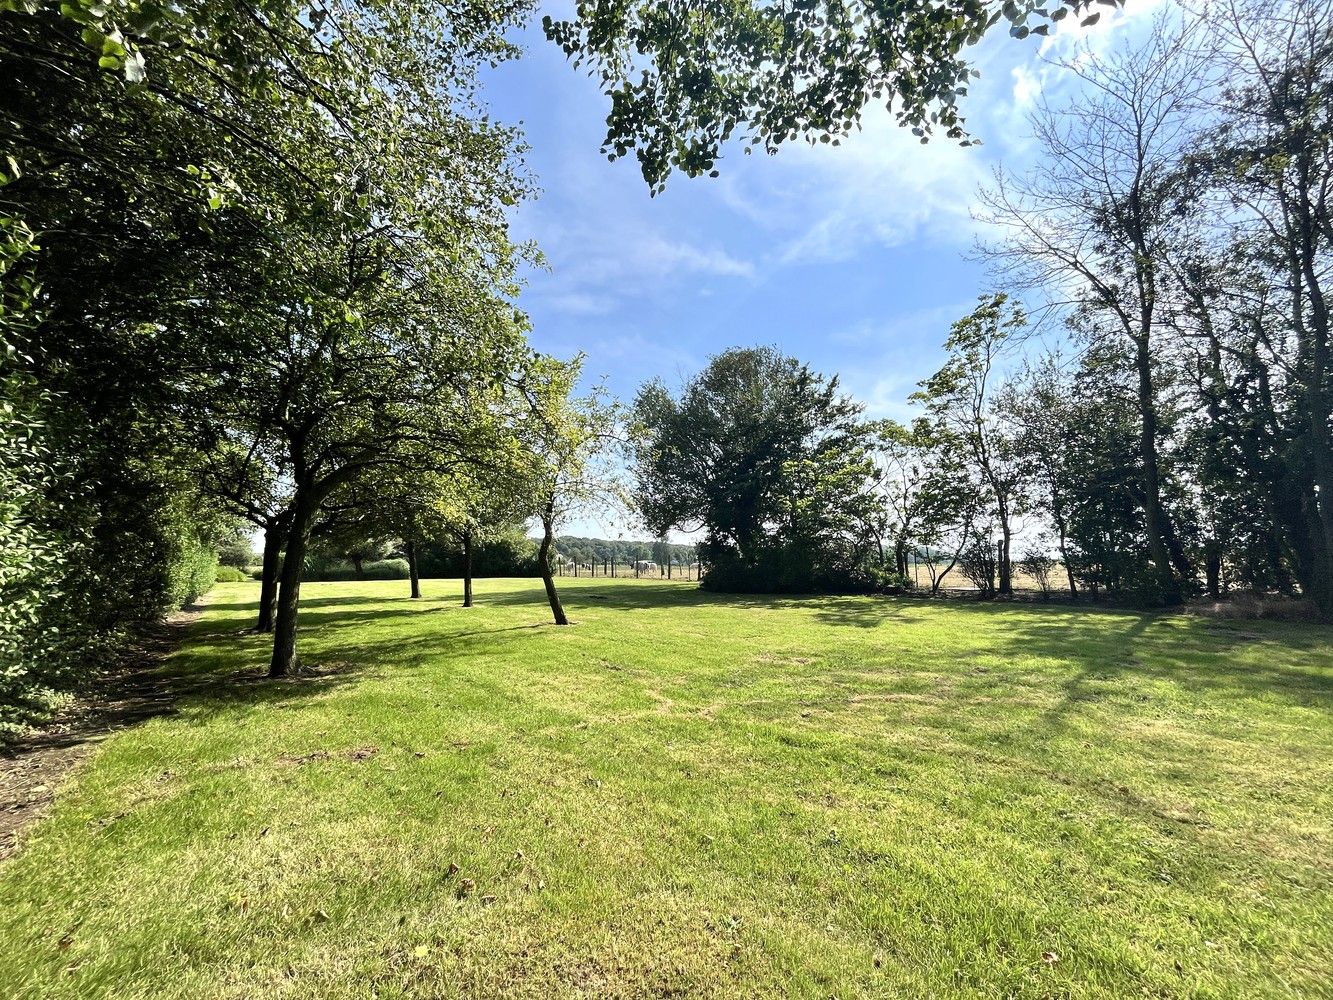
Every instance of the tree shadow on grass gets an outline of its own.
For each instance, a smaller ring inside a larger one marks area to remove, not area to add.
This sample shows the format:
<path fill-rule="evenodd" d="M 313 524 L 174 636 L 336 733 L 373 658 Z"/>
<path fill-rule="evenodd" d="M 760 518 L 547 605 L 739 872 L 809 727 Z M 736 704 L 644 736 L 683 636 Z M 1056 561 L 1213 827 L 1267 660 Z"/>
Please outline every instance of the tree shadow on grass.
<path fill-rule="evenodd" d="M 720 593 L 680 583 L 639 582 L 629 586 L 626 582 L 608 582 L 605 586 L 583 585 L 560 590 L 562 601 L 568 611 L 604 609 L 667 611 L 700 607 L 766 610 L 790 610 L 811 612 L 822 624 L 874 628 L 890 621 L 901 623 L 922 620 L 910 612 L 911 605 L 898 599 L 871 595 L 773 594 Z M 485 605 L 511 606 L 545 603 L 539 589 L 536 599 L 528 593 L 511 591 L 491 595 L 479 594 L 478 603 Z"/>
<path fill-rule="evenodd" d="M 928 602 L 914 598 L 719 594 L 675 583 L 609 581 L 604 585 L 580 585 L 561 592 L 572 619 L 593 611 L 649 611 L 683 615 L 700 608 L 732 608 L 806 612 L 823 625 L 864 629 L 925 621 L 946 610 L 939 627 L 985 630 L 985 653 L 1001 660 L 1034 657 L 1067 662 L 1073 671 L 1062 682 L 1062 706 L 1049 712 L 1050 723 L 1103 696 L 1106 683 L 1132 679 L 1165 680 L 1187 691 L 1229 696 L 1278 695 L 1304 705 L 1327 708 L 1333 703 L 1333 658 L 1326 633 L 1314 626 L 1253 622 L 1241 629 L 1166 612 L 973 602 Z M 336 668 L 318 673 L 320 655 L 302 654 L 318 669 L 314 677 L 274 683 L 263 679 L 260 665 L 267 662 L 269 636 L 240 637 L 240 643 L 252 642 L 254 666 L 237 676 L 235 623 L 205 622 L 188 649 L 166 666 L 181 676 L 194 675 L 193 687 L 177 688 L 204 699 L 296 697 L 305 689 L 321 690 L 356 679 L 366 669 L 427 655 L 433 658 L 476 655 L 552 625 L 539 580 L 529 588 L 477 594 L 479 609 L 512 610 L 528 608 L 542 620 L 472 630 L 456 597 L 422 599 L 319 597 L 302 602 L 301 643 L 308 650 L 312 639 Z M 366 626 L 419 615 L 423 627 L 409 636 L 368 634 L 362 642 L 351 637 Z M 1271 663 L 1236 662 L 1235 651 L 1257 644 L 1274 644 Z M 211 605 L 232 610 L 253 606 Z M 347 610 L 374 604 L 375 609 Z"/>

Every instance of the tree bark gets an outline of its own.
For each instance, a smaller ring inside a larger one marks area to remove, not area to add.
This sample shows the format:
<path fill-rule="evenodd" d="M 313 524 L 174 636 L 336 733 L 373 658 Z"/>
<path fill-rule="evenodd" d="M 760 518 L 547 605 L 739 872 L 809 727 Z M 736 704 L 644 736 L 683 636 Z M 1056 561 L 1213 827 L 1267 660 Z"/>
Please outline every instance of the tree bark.
<path fill-rule="evenodd" d="M 274 644 L 268 677 L 277 678 L 288 676 L 296 665 L 297 620 L 303 567 L 314 511 L 303 497 L 298 496 L 294 501 L 292 521 L 281 572 L 274 632 Z"/>
<path fill-rule="evenodd" d="M 410 593 L 411 599 L 417 599 L 421 597 L 416 544 L 414 539 L 408 537 L 404 544 L 405 552 L 409 568 L 410 586 Z"/>
<path fill-rule="evenodd" d="M 1209 540 L 1205 545 L 1205 558 L 1206 584 L 1208 596 L 1215 601 L 1221 597 L 1220 587 L 1221 567 L 1221 543 L 1215 540 Z"/>
<path fill-rule="evenodd" d="M 472 576 L 473 554 L 473 534 L 471 530 L 463 532 L 463 583 L 464 587 L 463 600 L 463 606 L 469 608 L 473 606 L 473 583 Z"/>
<path fill-rule="evenodd" d="M 1135 337 L 1140 417 L 1140 455 L 1143 466 L 1145 527 L 1150 558 L 1153 563 L 1162 601 L 1166 606 L 1182 603 L 1181 590 L 1172 567 L 1171 557 L 1165 540 L 1168 533 L 1166 514 L 1161 505 L 1159 460 L 1157 446 L 1157 419 L 1154 389 L 1152 381 L 1152 362 L 1147 333 Z"/>
<path fill-rule="evenodd" d="M 278 589 L 278 576 L 286 534 L 281 522 L 272 520 L 265 528 L 261 573 L 261 584 L 257 622 L 254 630 L 259 633 L 273 633 Z"/>
<path fill-rule="evenodd" d="M 1011 543 L 1012 532 L 1006 507 L 1001 509 L 1000 517 L 1002 537 L 999 548 L 998 556 L 999 594 L 1003 596 L 1012 596 L 1013 592 L 1012 584 Z"/>
<path fill-rule="evenodd" d="M 1078 591 L 1074 571 L 1068 553 L 1066 528 L 1064 518 L 1060 515 L 1057 519 L 1057 526 L 1060 552 L 1067 579 L 1071 600 L 1078 600 Z"/>
<path fill-rule="evenodd" d="M 554 540 L 553 533 L 553 516 L 549 508 L 542 516 L 543 528 L 543 537 L 539 550 L 538 561 L 548 601 L 556 625 L 568 625 L 569 621 L 565 613 L 553 580 L 551 568 L 551 552 Z"/>

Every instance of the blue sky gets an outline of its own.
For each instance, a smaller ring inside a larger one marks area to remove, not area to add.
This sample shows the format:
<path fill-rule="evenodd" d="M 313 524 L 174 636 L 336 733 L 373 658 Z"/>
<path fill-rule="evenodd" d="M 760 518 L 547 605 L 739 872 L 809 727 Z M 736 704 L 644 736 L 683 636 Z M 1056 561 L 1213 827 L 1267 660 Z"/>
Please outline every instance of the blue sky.
<path fill-rule="evenodd" d="M 924 146 L 880 109 L 867 111 L 863 130 L 838 146 L 789 144 L 774 157 L 728 148 L 717 179 L 672 177 L 665 192 L 652 199 L 632 158 L 610 163 L 599 152 L 607 106 L 594 81 L 574 68 L 540 35 L 539 14 L 521 37 L 526 55 L 488 75 L 485 92 L 495 118 L 522 124 L 531 149 L 526 160 L 542 191 L 513 215 L 513 235 L 540 245 L 550 269 L 531 273 L 521 303 L 533 321 L 533 345 L 558 356 L 586 353 L 585 375 L 627 401 L 645 379 L 661 376 L 672 386 L 704 365 L 709 356 L 736 345 L 773 344 L 841 380 L 872 416 L 910 416 L 906 396 L 938 366 L 949 327 L 989 286 L 983 265 L 968 258 L 981 227 L 971 219 L 977 191 L 999 163 L 1012 172 L 1034 168 L 1025 117 L 1034 99 L 1070 86 L 1069 75 L 1049 61 L 1074 54 L 1080 44 L 1111 45 L 1123 32 L 1144 26 L 1156 0 L 1131 0 L 1125 12 L 1107 13 L 1094 29 L 1063 28 L 1050 39 L 1011 40 L 1001 31 L 972 50 L 973 65 L 981 71 L 964 104 L 970 129 L 984 144 L 966 149 L 941 139 Z"/>

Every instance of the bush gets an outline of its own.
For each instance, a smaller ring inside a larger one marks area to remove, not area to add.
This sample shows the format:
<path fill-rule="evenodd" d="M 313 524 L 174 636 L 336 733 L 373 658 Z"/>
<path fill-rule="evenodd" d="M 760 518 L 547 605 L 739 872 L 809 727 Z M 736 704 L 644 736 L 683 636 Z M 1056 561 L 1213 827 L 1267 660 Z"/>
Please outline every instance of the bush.
<path fill-rule="evenodd" d="M 910 580 L 890 566 L 878 564 L 869 564 L 859 570 L 857 575 L 864 583 L 864 592 L 883 594 L 901 594 L 910 589 Z"/>
<path fill-rule="evenodd" d="M 213 586 L 218 568 L 218 556 L 215 550 L 204 544 L 191 530 L 186 529 L 176 543 L 176 549 L 168 565 L 169 580 L 166 590 L 166 600 L 167 610 L 175 610 L 192 604 Z"/>
<path fill-rule="evenodd" d="M 537 563 L 537 544 L 519 529 L 487 538 L 475 546 L 473 552 L 473 574 L 478 577 L 532 577 L 540 575 Z M 463 555 L 461 546 L 451 541 L 431 541 L 420 545 L 418 553 L 418 567 L 422 578 L 457 578 L 463 575 Z"/>
<path fill-rule="evenodd" d="M 998 560 L 995 548 L 986 536 L 971 541 L 959 556 L 958 569 L 964 577 L 975 585 L 982 599 L 988 599 L 995 596 L 997 589 Z"/>
<path fill-rule="evenodd" d="M 219 564 L 215 572 L 216 581 L 223 583 L 241 582 L 250 578 L 240 569 L 230 565 L 223 564 Z"/>
<path fill-rule="evenodd" d="M 1051 576 L 1057 564 L 1056 560 L 1040 548 L 1029 548 L 1018 563 L 1019 568 L 1036 582 L 1044 600 L 1048 600 L 1051 590 Z"/>
<path fill-rule="evenodd" d="M 409 578 L 409 567 L 406 559 L 387 559 L 363 563 L 362 572 L 359 577 L 353 564 L 343 560 L 321 560 L 317 566 L 308 566 L 304 576 L 305 580 L 319 582 L 405 579 Z"/>
<path fill-rule="evenodd" d="M 720 548 L 708 554 L 701 584 L 704 589 L 725 593 L 899 593 L 907 588 L 907 581 L 893 569 L 873 563 L 855 562 L 852 553 L 809 548 L 799 544 L 769 545 L 761 550 L 753 564 L 739 559 L 731 551 Z"/>
<path fill-rule="evenodd" d="M 232 532 L 218 542 L 217 548 L 219 565 L 242 570 L 257 562 L 250 538 L 243 530 Z"/>

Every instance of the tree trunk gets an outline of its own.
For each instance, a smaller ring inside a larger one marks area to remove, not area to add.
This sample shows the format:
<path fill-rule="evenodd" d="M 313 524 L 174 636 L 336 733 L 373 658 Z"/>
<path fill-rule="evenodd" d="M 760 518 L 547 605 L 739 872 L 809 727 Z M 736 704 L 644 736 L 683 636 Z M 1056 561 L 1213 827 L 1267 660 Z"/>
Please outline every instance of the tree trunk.
<path fill-rule="evenodd" d="M 265 527 L 258 615 L 255 631 L 259 633 L 273 633 L 274 621 L 278 589 L 278 575 L 286 533 L 280 522 L 274 521 Z"/>
<path fill-rule="evenodd" d="M 364 579 L 363 561 L 363 557 L 356 555 L 351 557 L 354 567 L 355 576 L 358 581 Z"/>
<path fill-rule="evenodd" d="M 998 557 L 999 594 L 1003 596 L 1012 596 L 1012 567 L 1010 554 L 1012 534 L 1007 513 L 1002 511 L 1001 518 L 1001 526 L 1002 536 L 997 553 Z"/>
<path fill-rule="evenodd" d="M 277 678 L 287 676 L 296 665 L 297 619 L 304 560 L 309 539 L 313 510 L 307 508 L 303 498 L 298 497 L 294 502 L 293 515 L 281 572 L 274 632 L 274 644 L 268 677 Z"/>
<path fill-rule="evenodd" d="M 414 539 L 408 537 L 405 541 L 404 547 L 409 569 L 411 599 L 420 599 L 421 595 L 420 586 L 416 544 Z"/>
<path fill-rule="evenodd" d="M 1168 533 L 1166 515 L 1160 501 L 1160 477 L 1157 444 L 1157 421 L 1148 335 L 1135 336 L 1139 405 L 1141 422 L 1140 451 L 1143 464 L 1145 527 L 1150 558 L 1154 566 L 1162 602 L 1167 605 L 1181 604 L 1181 590 L 1172 568 L 1172 562 L 1165 539 Z"/>
<path fill-rule="evenodd" d="M 472 577 L 473 555 L 473 537 L 472 530 L 464 531 L 462 542 L 463 548 L 463 606 L 470 609 L 473 605 L 473 584 Z"/>
<path fill-rule="evenodd" d="M 1064 519 L 1061 517 L 1057 522 L 1059 541 L 1059 549 L 1066 575 L 1070 594 L 1072 600 L 1078 600 L 1078 591 L 1074 571 L 1069 557 Z"/>
<path fill-rule="evenodd" d="M 1221 543 L 1215 540 L 1209 540 L 1205 545 L 1205 561 L 1207 593 L 1211 599 L 1216 600 L 1220 598 L 1221 555 Z"/>
<path fill-rule="evenodd" d="M 551 551 L 553 544 L 553 520 L 549 511 L 543 515 L 543 537 L 539 550 L 538 561 L 547 597 L 556 625 L 568 625 L 569 621 L 562 606 L 551 572 Z"/>

